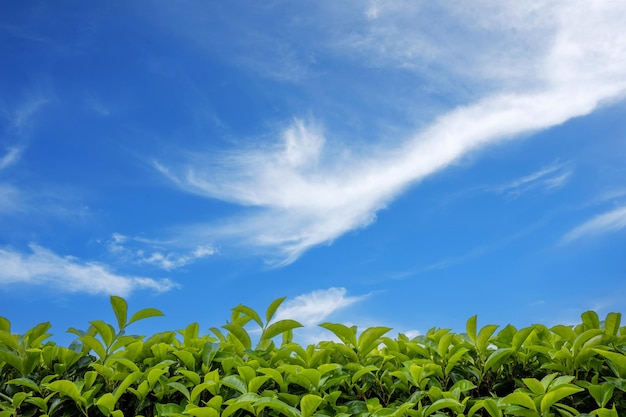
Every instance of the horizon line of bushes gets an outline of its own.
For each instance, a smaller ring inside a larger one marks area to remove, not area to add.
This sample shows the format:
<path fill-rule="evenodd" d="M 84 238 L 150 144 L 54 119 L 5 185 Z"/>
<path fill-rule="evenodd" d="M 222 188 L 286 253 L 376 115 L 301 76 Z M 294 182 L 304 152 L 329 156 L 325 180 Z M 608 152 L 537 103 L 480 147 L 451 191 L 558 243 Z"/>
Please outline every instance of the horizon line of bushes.
<path fill-rule="evenodd" d="M 395 338 L 385 336 L 392 328 L 373 327 L 362 330 L 336 323 L 322 323 L 340 342 L 323 341 L 305 346 L 292 342 L 293 330 L 303 325 L 291 319 L 272 321 L 284 297 L 271 302 L 262 319 L 256 311 L 242 304 L 232 309 L 231 319 L 220 328 L 210 328 L 210 333 L 201 335 L 198 322 L 180 330 L 157 333 L 149 337 L 127 334 L 127 329 L 132 323 L 163 314 L 155 308 L 142 309 L 129 317 L 126 300 L 112 295 L 110 299 L 117 326 L 99 320 L 91 321 L 87 330 L 68 329 L 77 338 L 66 348 L 49 340 L 50 322 L 41 323 L 22 334 L 12 334 L 9 320 L 0 316 L 0 417 L 27 416 L 85 416 L 89 417 L 158 416 L 238 417 L 243 416 L 336 417 L 473 417 L 562 417 L 585 416 L 614 417 L 626 415 L 626 329 L 619 313 L 609 313 L 602 322 L 594 311 L 583 312 L 580 325 L 547 327 L 538 323 L 521 329 L 491 324 L 478 328 L 476 315 L 467 320 L 465 334 L 437 328 L 410 339 L 401 333 Z M 261 333 L 254 345 L 246 326 L 255 322 Z"/>

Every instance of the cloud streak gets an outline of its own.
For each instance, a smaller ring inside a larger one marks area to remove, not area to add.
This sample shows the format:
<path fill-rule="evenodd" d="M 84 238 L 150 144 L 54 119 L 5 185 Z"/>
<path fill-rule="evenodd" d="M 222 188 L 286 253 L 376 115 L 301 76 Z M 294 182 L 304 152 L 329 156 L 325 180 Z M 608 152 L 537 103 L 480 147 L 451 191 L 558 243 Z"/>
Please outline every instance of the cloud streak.
<path fill-rule="evenodd" d="M 564 186 L 572 175 L 572 171 L 567 164 L 562 163 L 560 164 L 553 164 L 543 168 L 533 173 L 517 179 L 494 189 L 497 192 L 515 198 L 527 192 L 539 189 L 547 192 L 556 190 Z"/>
<path fill-rule="evenodd" d="M 124 259 L 137 264 L 146 264 L 155 266 L 168 271 L 176 269 L 216 254 L 217 250 L 213 247 L 209 245 L 199 245 L 193 250 L 183 254 L 163 251 L 163 246 L 168 243 L 142 238 L 126 236 L 118 233 L 114 233 L 111 240 L 107 244 L 107 249 L 112 253 Z M 143 248 L 138 248 L 137 245 L 150 248 L 147 250 Z"/>
<path fill-rule="evenodd" d="M 276 145 L 215 155 L 191 155 L 183 163 L 155 161 L 156 169 L 186 191 L 248 207 L 248 212 L 241 217 L 217 224 L 194 225 L 184 230 L 185 235 L 201 241 L 211 238 L 230 239 L 237 244 L 269 250 L 279 264 L 287 264 L 315 245 L 330 242 L 349 231 L 367 226 L 375 220 L 376 214 L 407 188 L 469 154 L 488 146 L 561 124 L 573 118 L 589 114 L 605 103 L 622 99 L 626 91 L 626 38 L 621 27 L 626 11 L 626 4 L 606 1 L 593 3 L 573 2 L 544 6 L 552 17 L 549 30 L 543 32 L 547 46 L 534 51 L 532 73 L 523 61 L 529 57 L 522 55 L 518 60 L 509 57 L 507 67 L 497 70 L 503 74 L 512 73 L 515 80 L 525 79 L 524 83 L 501 84 L 498 91 L 487 91 L 483 97 L 443 114 L 426 127 L 391 147 L 380 145 L 358 150 L 328 140 L 319 123 L 296 120 L 281 133 Z M 536 25 L 545 25 L 540 8 L 529 11 L 514 10 L 499 16 L 503 20 L 483 22 L 487 30 L 493 27 L 506 28 L 511 13 L 520 15 L 514 23 L 520 25 L 519 34 L 528 35 Z M 402 33 L 384 33 L 386 43 L 400 38 Z M 481 74 L 481 66 L 472 76 L 488 80 L 494 74 Z M 554 186 L 558 186 L 568 178 L 565 174 L 553 178 Z M 377 20 L 383 11 L 379 8 L 369 18 Z M 432 59 L 442 56 L 442 65 L 447 63 L 444 52 L 440 51 Z M 500 62 L 499 57 L 493 57 L 483 65 Z M 472 25 L 471 16 L 454 17 L 468 19 L 465 25 Z M 492 47 L 502 49 L 508 46 L 498 43 Z M 408 55 L 411 45 L 404 45 Z M 514 43 L 525 39 L 509 39 Z"/>
<path fill-rule="evenodd" d="M 13 284 L 28 285 L 46 285 L 60 292 L 98 294 L 128 296 L 131 292 L 139 290 L 151 290 L 157 292 L 166 292 L 178 286 L 168 279 L 156 280 L 151 278 L 131 276 L 125 276 L 113 273 L 107 266 L 94 262 L 84 262 L 72 257 L 62 257 L 47 249 L 31 243 L 30 248 L 33 253 L 27 254 L 8 249 L 0 249 L 0 284 L 5 285 Z"/>
<path fill-rule="evenodd" d="M 347 290 L 344 288 L 333 288 L 335 287 L 324 290 L 318 290 L 305 294 L 300 295 L 282 304 L 276 314 L 275 321 L 286 319 L 293 319 L 298 321 L 305 326 L 314 326 L 320 323 L 337 311 L 363 300 L 367 296 L 346 296 Z"/>
<path fill-rule="evenodd" d="M 608 212 L 600 214 L 576 227 L 562 237 L 561 244 L 566 244 L 580 239 L 618 231 L 622 229 L 626 228 L 626 206 L 622 206 Z"/>

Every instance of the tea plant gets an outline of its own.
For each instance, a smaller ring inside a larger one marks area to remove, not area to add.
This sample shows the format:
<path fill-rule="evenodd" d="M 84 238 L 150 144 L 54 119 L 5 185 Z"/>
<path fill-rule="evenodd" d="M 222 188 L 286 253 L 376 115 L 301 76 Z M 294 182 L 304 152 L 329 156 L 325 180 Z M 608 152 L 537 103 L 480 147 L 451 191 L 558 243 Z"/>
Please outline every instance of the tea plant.
<path fill-rule="evenodd" d="M 389 327 L 361 329 L 336 323 L 320 324 L 340 342 L 324 341 L 306 346 L 293 342 L 293 330 L 302 325 L 293 319 L 273 320 L 284 298 L 272 302 L 263 317 L 246 305 L 234 307 L 229 322 L 202 335 L 197 322 L 177 331 L 167 331 L 147 337 L 129 335 L 126 330 L 135 322 L 163 314 L 158 309 L 143 309 L 129 316 L 126 300 L 113 296 L 109 299 L 116 319 L 115 325 L 99 320 L 91 321 L 87 330 L 68 329 L 77 338 L 66 348 L 49 340 L 50 323 L 42 323 L 21 334 L 12 334 L 9 319 L 0 318 L 0 417 L 19 416 L 147 416 L 238 417 L 242 416 L 337 417 L 439 417 L 448 416 L 471 417 L 554 417 L 586 416 L 615 417 L 626 414 L 626 327 L 621 326 L 621 314 L 609 313 L 603 321 L 592 310 L 582 314 L 580 325 L 547 327 L 539 324 L 520 329 L 489 324 L 479 327 L 476 315 L 467 321 L 466 334 L 438 328 L 411 339 L 401 334 L 395 338 L 388 337 Z M 249 325 L 257 325 L 256 338 L 250 337 Z"/>

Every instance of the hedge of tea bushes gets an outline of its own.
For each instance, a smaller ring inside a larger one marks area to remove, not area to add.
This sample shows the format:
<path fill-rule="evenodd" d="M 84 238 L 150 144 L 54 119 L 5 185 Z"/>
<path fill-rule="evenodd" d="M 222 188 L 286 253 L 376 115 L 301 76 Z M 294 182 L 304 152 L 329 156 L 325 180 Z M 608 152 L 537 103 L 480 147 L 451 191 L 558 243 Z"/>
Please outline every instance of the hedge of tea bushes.
<path fill-rule="evenodd" d="M 610 312 L 602 322 L 592 310 L 582 314 L 580 325 L 547 327 L 539 324 L 519 329 L 509 325 L 502 328 L 491 324 L 478 328 L 476 315 L 468 320 L 465 333 L 459 334 L 446 329 L 433 329 L 415 338 L 387 336 L 391 328 L 375 327 L 362 330 L 331 322 L 320 325 L 340 342 L 326 341 L 304 347 L 292 341 L 292 331 L 302 325 L 295 320 L 272 320 L 283 299 L 274 300 L 262 317 L 249 306 L 235 306 L 229 322 L 202 335 L 196 322 L 179 331 L 168 331 L 147 337 L 130 335 L 127 328 L 135 322 L 163 314 L 158 309 L 142 309 L 128 318 L 126 300 L 112 295 L 111 303 L 117 322 L 91 321 L 87 330 L 68 329 L 77 339 L 66 348 L 48 340 L 50 323 L 42 323 L 22 334 L 12 334 L 9 320 L 0 317 L 0 416 L 197 416 L 201 417 L 276 416 L 298 417 L 469 416 L 518 416 L 535 417 L 593 415 L 603 417 L 626 416 L 626 327 L 620 327 L 621 314 Z M 248 332 L 251 325 L 260 328 L 254 344 Z"/>

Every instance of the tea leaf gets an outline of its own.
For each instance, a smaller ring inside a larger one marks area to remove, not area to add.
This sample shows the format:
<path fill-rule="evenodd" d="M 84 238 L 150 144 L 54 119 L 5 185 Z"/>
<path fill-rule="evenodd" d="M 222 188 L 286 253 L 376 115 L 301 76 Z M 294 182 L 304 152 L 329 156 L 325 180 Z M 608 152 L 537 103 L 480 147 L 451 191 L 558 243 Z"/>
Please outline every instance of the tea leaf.
<path fill-rule="evenodd" d="M 298 328 L 303 327 L 303 325 L 298 322 L 294 320 L 289 319 L 285 319 L 274 323 L 267 327 L 262 333 L 261 340 L 268 340 L 282 333 Z"/>
<path fill-rule="evenodd" d="M 137 321 L 152 317 L 163 316 L 165 315 L 159 310 L 154 308 L 146 308 L 139 311 L 134 314 L 133 315 L 127 324 L 131 324 Z"/>
<path fill-rule="evenodd" d="M 123 298 L 116 296 L 110 296 L 110 302 L 112 306 L 115 315 L 118 322 L 119 330 L 123 330 L 126 326 L 127 314 L 127 302 Z"/>
<path fill-rule="evenodd" d="M 323 323 L 318 325 L 319 326 L 331 331 L 345 344 L 350 346 L 357 347 L 356 329 L 348 327 L 342 324 L 334 323 Z"/>
<path fill-rule="evenodd" d="M 545 394 L 541 401 L 540 408 L 542 413 L 546 413 L 552 405 L 564 398 L 584 390 L 582 388 L 571 385 L 566 386 L 561 386 Z"/>
<path fill-rule="evenodd" d="M 233 309 L 233 310 L 241 313 L 253 320 L 259 325 L 262 329 L 264 325 L 257 312 L 251 308 L 247 306 L 241 304 L 234 308 Z"/>
<path fill-rule="evenodd" d="M 267 323 L 271 322 L 272 318 L 273 318 L 275 313 L 285 299 L 285 297 L 281 297 L 274 300 L 269 306 L 266 311 L 266 321 Z"/>

